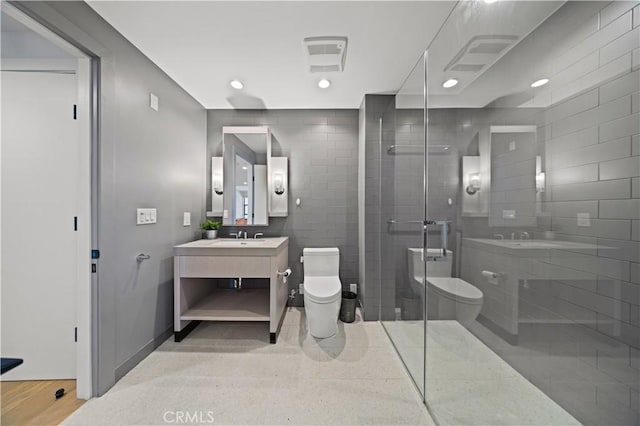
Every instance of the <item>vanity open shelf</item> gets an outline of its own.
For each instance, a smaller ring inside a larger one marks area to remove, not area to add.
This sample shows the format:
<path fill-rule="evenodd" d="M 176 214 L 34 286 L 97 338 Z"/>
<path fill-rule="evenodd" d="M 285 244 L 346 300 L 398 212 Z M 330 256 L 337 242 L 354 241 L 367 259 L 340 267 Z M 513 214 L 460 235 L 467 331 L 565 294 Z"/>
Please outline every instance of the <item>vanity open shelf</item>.
<path fill-rule="evenodd" d="M 257 321 L 270 322 L 270 294 L 269 289 L 243 289 L 239 290 L 231 289 L 215 289 L 211 293 L 200 300 L 192 307 L 180 315 L 180 320 L 185 321 L 191 320 L 206 321 Z"/>
<path fill-rule="evenodd" d="M 288 262 L 288 237 L 278 237 L 255 240 L 229 239 L 199 240 L 174 247 L 174 335 L 177 342 L 181 341 L 200 321 L 238 321 L 269 322 L 270 342 L 275 344 L 287 302 L 289 288 L 277 271 L 286 271 Z M 263 278 L 268 279 L 268 288 L 249 288 L 239 289 L 219 288 L 220 279 Z"/>

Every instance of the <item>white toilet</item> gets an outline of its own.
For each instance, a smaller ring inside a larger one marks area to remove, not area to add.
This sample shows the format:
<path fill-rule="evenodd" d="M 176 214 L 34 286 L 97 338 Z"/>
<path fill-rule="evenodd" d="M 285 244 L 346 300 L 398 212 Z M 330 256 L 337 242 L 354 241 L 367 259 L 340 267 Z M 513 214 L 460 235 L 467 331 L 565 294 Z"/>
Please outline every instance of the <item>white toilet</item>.
<path fill-rule="evenodd" d="M 427 319 L 456 320 L 462 324 L 468 324 L 476 319 L 481 310 L 483 302 L 483 294 L 481 290 L 469 283 L 459 278 L 452 278 L 452 252 L 447 250 L 447 258 L 429 262 L 427 269 L 427 287 L 428 291 L 427 308 Z M 423 248 L 409 248 L 409 276 L 412 289 L 424 298 L 424 281 L 423 252 Z M 441 249 L 427 249 L 427 258 L 441 255 Z"/>
<path fill-rule="evenodd" d="M 308 328 L 311 335 L 317 338 L 326 338 L 336 335 L 338 316 L 340 310 L 342 286 L 339 277 L 339 248 L 303 248 L 304 262 L 304 302 Z"/>

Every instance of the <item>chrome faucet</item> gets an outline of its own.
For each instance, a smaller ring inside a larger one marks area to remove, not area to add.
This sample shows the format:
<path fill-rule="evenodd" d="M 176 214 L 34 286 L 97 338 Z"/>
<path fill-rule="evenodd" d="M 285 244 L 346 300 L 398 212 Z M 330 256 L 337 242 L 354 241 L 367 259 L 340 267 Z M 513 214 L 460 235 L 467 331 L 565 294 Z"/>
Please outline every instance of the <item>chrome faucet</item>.
<path fill-rule="evenodd" d="M 239 231 L 238 236 L 240 238 L 248 239 L 247 238 L 247 232 L 245 231 Z"/>
<path fill-rule="evenodd" d="M 231 233 L 228 235 L 235 237 L 237 239 L 239 238 L 239 234 L 237 233 Z"/>
<path fill-rule="evenodd" d="M 528 232 L 525 231 L 520 234 L 520 238 L 521 240 L 524 239 L 529 239 L 530 236 Z"/>
<path fill-rule="evenodd" d="M 264 234 L 260 232 L 256 232 L 258 233 L 255 233 L 253 238 L 256 239 L 260 237 L 264 236 Z"/>

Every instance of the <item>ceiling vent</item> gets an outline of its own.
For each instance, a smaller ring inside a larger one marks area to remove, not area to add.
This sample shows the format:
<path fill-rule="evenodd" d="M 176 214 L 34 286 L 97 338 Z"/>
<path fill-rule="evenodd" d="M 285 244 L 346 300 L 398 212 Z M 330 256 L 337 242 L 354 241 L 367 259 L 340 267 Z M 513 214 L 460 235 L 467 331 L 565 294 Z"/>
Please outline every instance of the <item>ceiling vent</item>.
<path fill-rule="evenodd" d="M 444 69 L 445 72 L 452 71 L 463 73 L 471 73 L 475 74 L 481 72 L 484 68 L 493 64 L 509 50 L 513 47 L 518 38 L 517 36 L 509 35 L 479 35 L 474 37 L 457 53 L 453 59 Z"/>
<path fill-rule="evenodd" d="M 347 45 L 348 41 L 347 37 L 323 36 L 325 37 L 308 37 L 304 39 L 305 50 L 307 55 L 309 68 L 311 73 L 342 72 L 344 70 Z"/>

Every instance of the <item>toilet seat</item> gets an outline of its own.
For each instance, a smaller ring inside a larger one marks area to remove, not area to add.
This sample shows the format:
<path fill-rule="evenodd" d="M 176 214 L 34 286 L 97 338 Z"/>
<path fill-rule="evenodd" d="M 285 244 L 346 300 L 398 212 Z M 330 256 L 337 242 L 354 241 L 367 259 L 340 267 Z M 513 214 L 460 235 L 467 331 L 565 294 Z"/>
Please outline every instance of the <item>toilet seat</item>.
<path fill-rule="evenodd" d="M 310 300 L 316 303 L 331 303 L 340 299 L 341 297 L 342 286 L 339 277 L 335 276 L 315 276 L 311 277 L 305 277 L 304 282 L 304 295 Z"/>
<path fill-rule="evenodd" d="M 482 304 L 483 300 L 483 292 L 469 283 L 459 278 L 441 277 L 434 277 L 428 276 L 427 279 L 432 290 L 444 297 L 463 303 L 472 304 Z"/>

